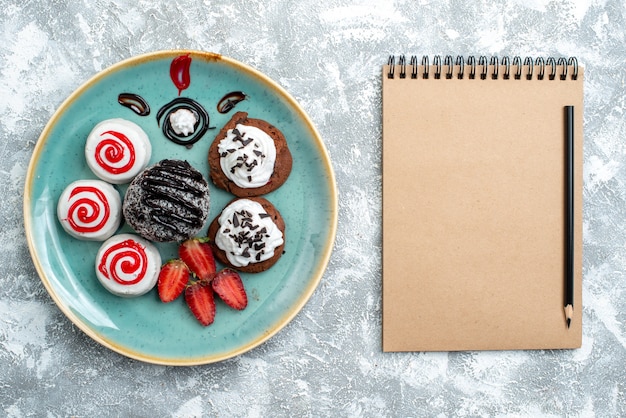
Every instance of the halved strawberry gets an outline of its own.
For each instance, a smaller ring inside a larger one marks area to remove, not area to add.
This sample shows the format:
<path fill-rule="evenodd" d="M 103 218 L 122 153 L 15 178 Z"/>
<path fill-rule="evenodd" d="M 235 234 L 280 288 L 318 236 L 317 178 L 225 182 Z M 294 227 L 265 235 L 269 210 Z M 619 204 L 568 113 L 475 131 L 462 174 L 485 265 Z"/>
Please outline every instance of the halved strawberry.
<path fill-rule="evenodd" d="M 200 280 L 208 280 L 215 274 L 216 270 L 215 260 L 210 246 L 208 243 L 208 238 L 193 238 L 183 242 L 179 248 L 179 255 L 182 260 Z"/>
<path fill-rule="evenodd" d="M 239 310 L 243 310 L 247 305 L 247 296 L 240 276 L 236 271 L 229 269 L 223 269 L 215 275 L 211 282 L 213 289 L 222 300 L 230 307 Z"/>
<path fill-rule="evenodd" d="M 174 300 L 180 296 L 188 282 L 190 277 L 190 271 L 186 264 L 181 260 L 177 259 L 173 259 L 164 264 L 161 269 L 158 277 L 157 288 L 161 301 L 166 303 Z"/>
<path fill-rule="evenodd" d="M 214 294 L 211 285 L 205 281 L 198 281 L 186 288 L 185 293 L 185 300 L 191 311 L 198 321 L 205 326 L 207 326 L 213 323 L 215 316 L 215 305 Z"/>

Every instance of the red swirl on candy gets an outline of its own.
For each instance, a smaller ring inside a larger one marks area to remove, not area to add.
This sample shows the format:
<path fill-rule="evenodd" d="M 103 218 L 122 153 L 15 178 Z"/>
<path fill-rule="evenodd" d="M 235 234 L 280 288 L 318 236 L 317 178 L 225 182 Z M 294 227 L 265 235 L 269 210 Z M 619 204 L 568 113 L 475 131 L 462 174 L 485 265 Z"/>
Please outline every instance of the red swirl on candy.
<path fill-rule="evenodd" d="M 67 216 L 67 221 L 76 232 L 83 233 L 87 233 L 96 232 L 103 228 L 107 222 L 110 216 L 110 205 L 104 193 L 100 190 L 94 187 L 88 186 L 77 186 L 70 192 L 70 204 Z"/>
<path fill-rule="evenodd" d="M 148 163 L 151 157 L 151 144 L 147 135 L 140 126 L 128 120 L 119 118 L 104 120 L 95 125 L 87 137 L 85 145 L 85 156 L 87 164 L 94 174 L 106 182 L 113 184 L 124 184 L 130 182 Z"/>
<path fill-rule="evenodd" d="M 98 266 L 98 270 L 102 273 L 103 276 L 120 284 L 128 286 L 136 284 L 145 278 L 147 269 L 148 259 L 145 248 L 134 240 L 128 239 L 112 246 L 105 251 Z"/>
<path fill-rule="evenodd" d="M 97 145 L 95 151 L 95 158 L 99 166 L 108 172 L 114 174 L 118 174 L 127 172 L 134 166 L 136 157 L 135 149 L 133 143 L 129 140 L 127 136 L 120 132 L 112 131 L 107 131 L 99 135 L 103 138 Z M 109 138 L 105 136 L 110 135 Z"/>

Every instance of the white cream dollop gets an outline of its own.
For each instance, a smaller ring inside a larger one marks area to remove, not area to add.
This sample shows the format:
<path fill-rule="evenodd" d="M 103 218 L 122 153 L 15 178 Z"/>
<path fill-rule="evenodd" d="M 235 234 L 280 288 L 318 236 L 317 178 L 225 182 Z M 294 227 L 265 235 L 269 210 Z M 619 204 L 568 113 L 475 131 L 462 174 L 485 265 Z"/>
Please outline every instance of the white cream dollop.
<path fill-rule="evenodd" d="M 218 146 L 218 151 L 220 155 L 220 165 L 227 178 L 242 188 L 254 188 L 261 187 L 268 183 L 273 172 L 276 158 L 276 148 L 273 140 L 267 133 L 260 129 L 252 126 L 237 124 L 235 128 L 228 130 L 225 138 L 221 140 Z"/>
<path fill-rule="evenodd" d="M 194 132 L 197 119 L 193 112 L 187 109 L 181 108 L 170 114 L 169 118 L 170 124 L 175 133 L 179 135 L 188 136 Z"/>
<path fill-rule="evenodd" d="M 216 235 L 215 242 L 220 249 L 225 252 L 228 259 L 233 266 L 244 267 L 252 263 L 262 262 L 273 257 L 275 249 L 284 243 L 283 233 L 273 221 L 271 216 L 267 214 L 262 205 L 257 202 L 247 199 L 238 199 L 226 207 L 222 212 L 218 220 L 220 227 Z"/>

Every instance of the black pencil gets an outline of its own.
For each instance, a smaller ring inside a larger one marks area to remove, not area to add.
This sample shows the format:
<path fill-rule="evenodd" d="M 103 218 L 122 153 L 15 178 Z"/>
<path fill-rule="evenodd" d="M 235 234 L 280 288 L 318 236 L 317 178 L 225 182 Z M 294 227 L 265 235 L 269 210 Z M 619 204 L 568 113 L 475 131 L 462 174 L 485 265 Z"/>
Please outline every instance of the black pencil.
<path fill-rule="evenodd" d="M 565 125 L 566 171 L 565 175 L 566 179 L 566 231 L 565 280 L 565 295 L 564 308 L 567 327 L 569 328 L 572 320 L 574 305 L 574 106 L 565 106 Z"/>

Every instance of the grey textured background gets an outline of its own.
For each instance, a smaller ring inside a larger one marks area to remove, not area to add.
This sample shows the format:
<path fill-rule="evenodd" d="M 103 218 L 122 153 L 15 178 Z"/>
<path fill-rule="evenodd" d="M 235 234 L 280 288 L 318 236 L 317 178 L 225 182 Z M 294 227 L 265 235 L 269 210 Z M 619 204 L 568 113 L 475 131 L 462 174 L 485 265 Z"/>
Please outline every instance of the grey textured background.
<path fill-rule="evenodd" d="M 0 415 L 12 417 L 41 416 L 240 416 L 244 417 L 287 416 L 626 416 L 626 237 L 625 102 L 626 10 L 623 0 L 583 0 L 576 2 L 525 1 L 331 0 L 248 0 L 211 1 L 83 0 L 0 0 L 0 229 Z M 318 128 L 333 160 L 340 196 L 339 226 L 335 249 L 323 281 L 301 313 L 275 337 L 253 351 L 219 364 L 184 368 L 156 366 L 127 359 L 94 343 L 66 319 L 45 291 L 32 265 L 24 236 L 22 216 L 24 177 L 35 142 L 56 107 L 79 85 L 101 69 L 136 54 L 173 47 L 217 52 L 251 65 L 281 84 L 298 100 Z M 585 92 L 584 231 L 584 336 L 581 350 L 545 351 L 383 354 L 381 350 L 380 173 L 381 129 L 380 68 L 390 53 L 424 54 L 576 56 L 586 68 Z"/>

